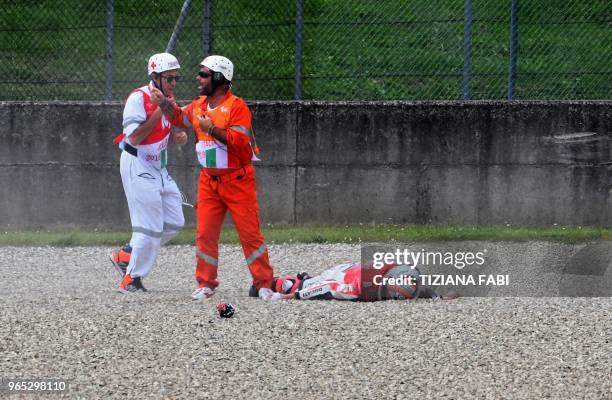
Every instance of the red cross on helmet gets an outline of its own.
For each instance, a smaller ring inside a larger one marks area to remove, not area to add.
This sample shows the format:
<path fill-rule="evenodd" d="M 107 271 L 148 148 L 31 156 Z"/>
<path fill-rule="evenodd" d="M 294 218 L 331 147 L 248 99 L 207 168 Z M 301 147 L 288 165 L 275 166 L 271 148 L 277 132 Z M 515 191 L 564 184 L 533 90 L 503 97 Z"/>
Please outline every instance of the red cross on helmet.
<path fill-rule="evenodd" d="M 172 55 L 168 53 L 158 53 L 150 57 L 148 64 L 148 75 L 151 75 L 153 73 L 159 73 L 170 70 L 181 69 L 178 60 Z"/>

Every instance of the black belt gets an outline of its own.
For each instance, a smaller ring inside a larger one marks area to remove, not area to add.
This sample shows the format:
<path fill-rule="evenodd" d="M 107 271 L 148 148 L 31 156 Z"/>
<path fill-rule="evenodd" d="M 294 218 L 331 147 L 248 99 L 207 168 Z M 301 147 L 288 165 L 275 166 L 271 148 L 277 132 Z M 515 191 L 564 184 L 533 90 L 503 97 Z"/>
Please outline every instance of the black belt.
<path fill-rule="evenodd" d="M 123 150 L 135 157 L 138 157 L 137 153 L 137 149 L 126 142 L 124 142 L 124 146 Z"/>

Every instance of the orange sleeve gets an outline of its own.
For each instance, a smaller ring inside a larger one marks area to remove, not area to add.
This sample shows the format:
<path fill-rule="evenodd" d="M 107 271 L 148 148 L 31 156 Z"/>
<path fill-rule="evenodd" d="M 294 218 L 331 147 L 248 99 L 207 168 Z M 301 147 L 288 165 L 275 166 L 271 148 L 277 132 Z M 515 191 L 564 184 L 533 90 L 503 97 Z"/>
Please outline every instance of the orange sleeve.
<path fill-rule="evenodd" d="M 252 154 L 251 141 L 251 113 L 245 102 L 240 97 L 234 101 L 230 115 L 229 125 L 226 131 L 227 137 L 227 143 L 229 152 L 235 154 L 239 159 L 242 165 L 246 165 L 250 164 L 253 153 Z M 234 129 L 231 127 L 237 127 Z"/>
<path fill-rule="evenodd" d="M 174 113 L 171 119 L 170 120 L 171 124 L 177 127 L 183 128 L 187 128 L 183 120 L 183 114 L 181 108 L 175 105 L 174 109 Z"/>
<path fill-rule="evenodd" d="M 175 126 L 181 128 L 188 128 L 183 119 L 186 119 L 192 122 L 190 118 L 192 114 L 193 104 L 196 102 L 194 101 L 182 108 L 175 108 L 175 112 L 170 122 Z"/>

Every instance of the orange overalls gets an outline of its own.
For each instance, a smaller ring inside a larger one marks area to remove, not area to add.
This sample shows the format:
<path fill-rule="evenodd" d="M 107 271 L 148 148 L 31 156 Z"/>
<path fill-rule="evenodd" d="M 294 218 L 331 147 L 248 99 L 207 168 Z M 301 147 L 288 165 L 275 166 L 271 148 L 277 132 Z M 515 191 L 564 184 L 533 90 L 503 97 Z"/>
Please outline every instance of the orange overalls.
<path fill-rule="evenodd" d="M 197 206 L 196 268 L 195 277 L 200 287 L 209 287 L 213 289 L 220 284 L 217 280 L 218 256 L 218 244 L 222 225 L 226 212 L 230 211 L 239 236 L 246 262 L 253 278 L 253 285 L 258 289 L 263 287 L 270 288 L 273 277 L 273 270 L 270 264 L 267 248 L 260 228 L 255 176 L 255 171 L 251 163 L 253 152 L 250 141 L 251 129 L 251 113 L 245 102 L 229 91 L 216 108 L 209 110 L 206 96 L 201 96 L 183 109 L 184 118 L 189 120 L 197 136 L 196 151 L 202 168 L 199 176 Z M 200 129 L 197 118 L 201 115 L 209 116 L 216 128 L 225 129 L 227 136 L 227 144 L 221 143 Z"/>

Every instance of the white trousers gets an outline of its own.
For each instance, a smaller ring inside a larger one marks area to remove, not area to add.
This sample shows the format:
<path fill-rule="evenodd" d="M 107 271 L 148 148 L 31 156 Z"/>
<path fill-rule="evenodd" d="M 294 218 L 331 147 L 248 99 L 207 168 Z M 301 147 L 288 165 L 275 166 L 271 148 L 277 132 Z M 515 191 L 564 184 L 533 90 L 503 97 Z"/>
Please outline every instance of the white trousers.
<path fill-rule="evenodd" d="M 127 274 L 133 277 L 144 277 L 150 273 L 154 265 L 161 246 L 176 236 L 184 224 L 181 195 L 178 187 L 165 168 L 160 170 L 146 164 L 123 150 L 120 161 L 120 171 L 129 209 L 132 228 L 132 236 L 130 242 L 132 249 L 130 262 L 127 268 Z"/>

